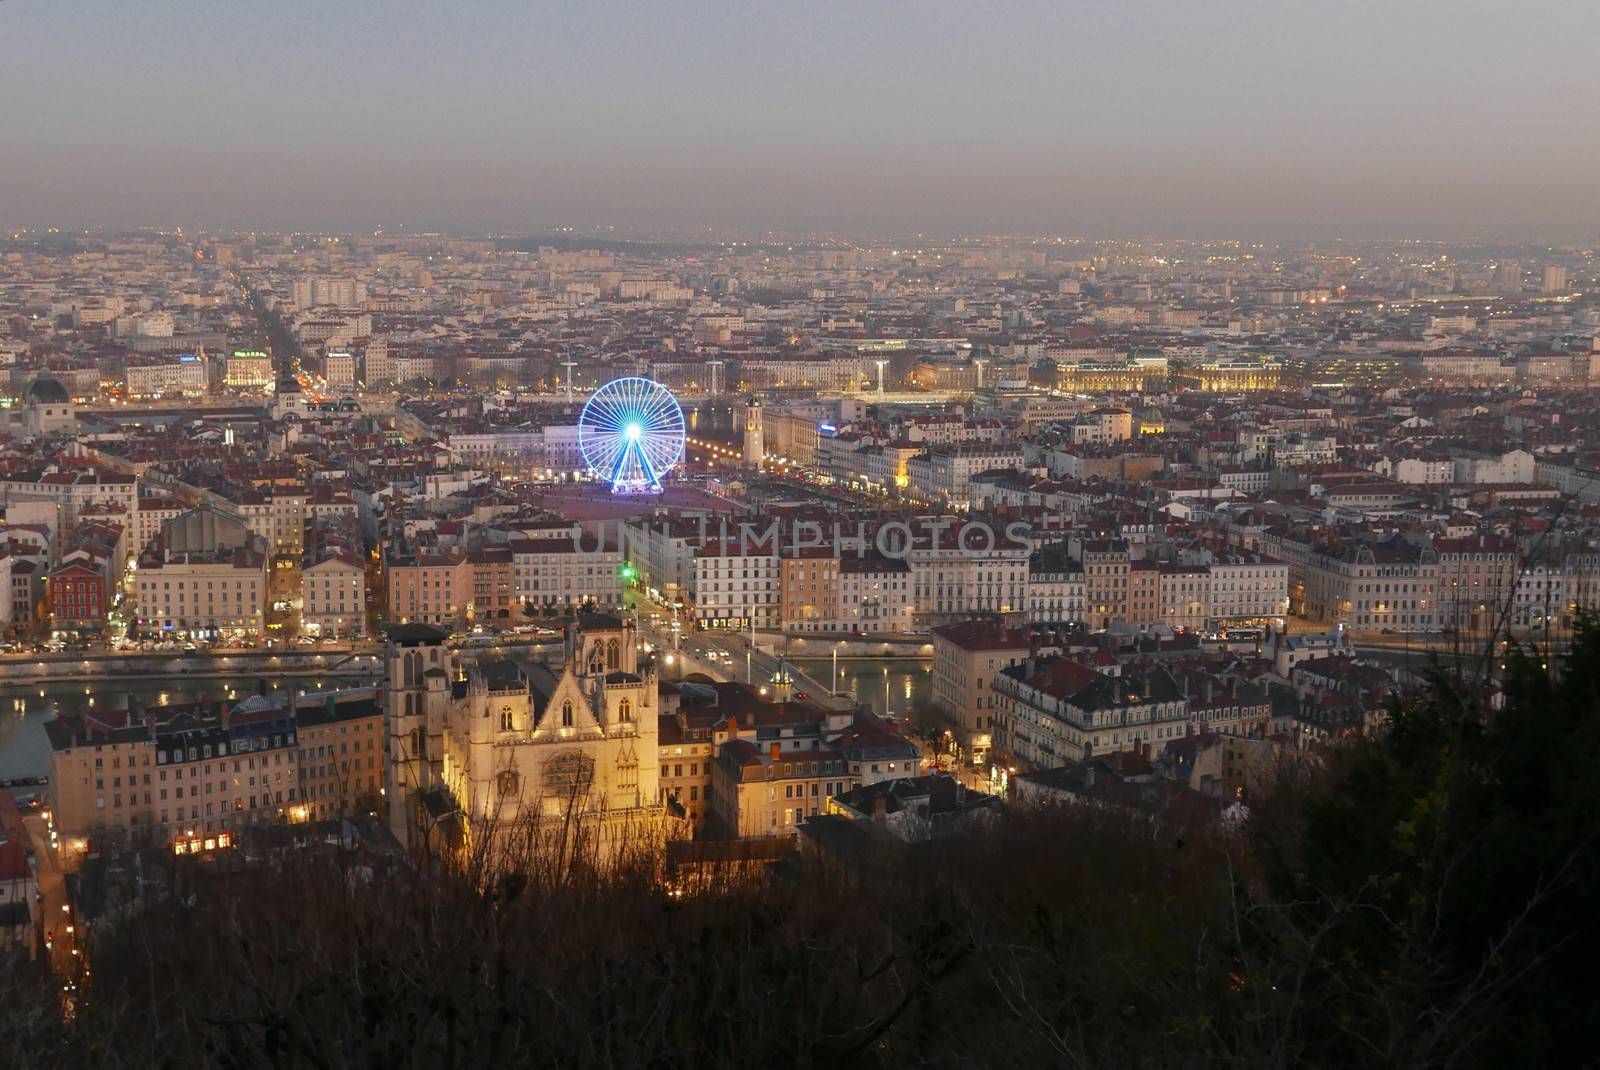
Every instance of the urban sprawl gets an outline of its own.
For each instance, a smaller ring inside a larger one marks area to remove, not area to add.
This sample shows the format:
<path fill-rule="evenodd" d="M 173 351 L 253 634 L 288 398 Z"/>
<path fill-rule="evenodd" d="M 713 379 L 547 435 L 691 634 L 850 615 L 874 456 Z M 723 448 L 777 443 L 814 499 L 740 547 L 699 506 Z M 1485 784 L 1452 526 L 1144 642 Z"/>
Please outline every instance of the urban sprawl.
<path fill-rule="evenodd" d="M 0 684 L 90 681 L 43 724 L 49 761 L 0 791 L 0 937 L 59 957 L 75 950 L 65 928 L 162 892 L 161 869 L 229 856 L 251 864 L 329 830 L 377 858 L 491 843 L 508 829 L 585 828 L 584 849 L 601 859 L 648 835 L 668 862 L 665 878 L 864 842 L 923 841 L 1044 801 L 1084 801 L 1205 827 L 1235 821 L 1264 777 L 1384 727 L 1386 707 L 1438 656 L 1468 662 L 1467 683 L 1496 703 L 1495 652 L 1509 640 L 1558 651 L 1600 598 L 1600 268 L 1595 247 L 1378 243 L 1125 242 L 1023 238 L 855 244 L 835 239 L 689 244 L 546 238 L 166 232 L 15 232 L 0 243 Z M 659 383 L 682 406 L 683 456 L 657 484 L 620 490 L 586 463 L 580 423 L 591 395 L 628 376 Z M 105 701 L 93 678 L 200 672 L 222 661 L 264 686 L 185 702 Z M 931 678 L 927 699 L 895 715 L 838 678 L 838 658 L 921 661 Z M 353 685 L 267 688 L 269 678 L 312 670 Z"/>

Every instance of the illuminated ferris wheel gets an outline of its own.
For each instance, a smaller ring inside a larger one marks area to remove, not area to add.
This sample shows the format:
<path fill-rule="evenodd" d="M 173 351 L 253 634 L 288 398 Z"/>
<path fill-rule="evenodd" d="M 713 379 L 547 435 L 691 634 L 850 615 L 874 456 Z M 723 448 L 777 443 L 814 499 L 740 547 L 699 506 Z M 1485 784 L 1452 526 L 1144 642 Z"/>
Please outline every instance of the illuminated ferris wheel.
<path fill-rule="evenodd" d="M 598 389 L 585 404 L 578 423 L 579 446 L 589 469 L 611 482 L 614 491 L 621 493 L 659 491 L 663 477 L 682 458 L 685 440 L 685 424 L 680 404 L 664 386 L 644 377 L 626 377 L 610 381 Z"/>

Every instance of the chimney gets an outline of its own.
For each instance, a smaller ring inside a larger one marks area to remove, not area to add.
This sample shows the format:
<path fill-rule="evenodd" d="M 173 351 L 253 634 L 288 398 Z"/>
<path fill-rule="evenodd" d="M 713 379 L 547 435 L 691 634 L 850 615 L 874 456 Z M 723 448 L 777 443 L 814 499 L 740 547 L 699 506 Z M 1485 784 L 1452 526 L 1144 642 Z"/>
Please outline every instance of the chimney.
<path fill-rule="evenodd" d="M 730 740 L 737 739 L 739 727 L 736 715 L 727 718 L 726 729 Z"/>
<path fill-rule="evenodd" d="M 1146 741 L 1143 745 L 1143 755 L 1146 760 L 1147 761 L 1151 760 L 1152 746 L 1150 742 Z"/>
<path fill-rule="evenodd" d="M 781 742 L 777 741 L 773 741 L 770 746 L 770 761 L 777 762 L 781 757 Z"/>
<path fill-rule="evenodd" d="M 887 797 L 881 794 L 874 797 L 873 805 L 873 820 L 880 823 L 885 821 L 887 816 Z"/>

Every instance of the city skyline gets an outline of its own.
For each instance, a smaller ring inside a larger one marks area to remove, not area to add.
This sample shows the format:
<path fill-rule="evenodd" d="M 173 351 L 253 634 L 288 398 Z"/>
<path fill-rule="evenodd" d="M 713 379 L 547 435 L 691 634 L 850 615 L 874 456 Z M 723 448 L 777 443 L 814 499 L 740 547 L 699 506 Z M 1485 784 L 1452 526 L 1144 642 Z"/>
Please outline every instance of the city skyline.
<path fill-rule="evenodd" d="M 1499 5 L 1322 8 L 1226 4 L 1160 14 L 1060 5 L 886 7 L 703 5 L 661 11 L 484 4 L 445 8 L 405 3 L 198 10 L 168 3 L 63 8 L 22 2 L 0 8 L 13 59 L 0 75 L 9 178 L 0 188 L 0 223 L 13 228 L 160 225 L 349 231 L 377 229 L 541 232 L 614 226 L 621 233 L 1071 234 L 1094 238 L 1370 239 L 1383 237 L 1581 240 L 1593 238 L 1600 197 L 1583 179 L 1600 161 L 1593 96 L 1564 90 L 1561 71 L 1581 69 L 1597 13 L 1555 4 L 1543 20 Z"/>

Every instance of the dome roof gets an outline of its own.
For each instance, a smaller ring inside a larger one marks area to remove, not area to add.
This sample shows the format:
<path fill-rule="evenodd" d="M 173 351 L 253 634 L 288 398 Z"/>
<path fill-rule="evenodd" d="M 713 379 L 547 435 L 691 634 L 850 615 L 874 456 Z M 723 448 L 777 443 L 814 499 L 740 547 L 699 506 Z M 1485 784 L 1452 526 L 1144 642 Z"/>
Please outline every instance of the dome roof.
<path fill-rule="evenodd" d="M 70 402 L 70 397 L 65 387 L 55 378 L 41 377 L 33 381 L 28 387 L 25 394 L 25 399 L 30 402 L 37 403 L 51 403 L 56 404 Z"/>

